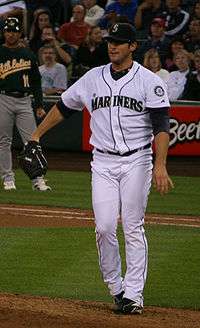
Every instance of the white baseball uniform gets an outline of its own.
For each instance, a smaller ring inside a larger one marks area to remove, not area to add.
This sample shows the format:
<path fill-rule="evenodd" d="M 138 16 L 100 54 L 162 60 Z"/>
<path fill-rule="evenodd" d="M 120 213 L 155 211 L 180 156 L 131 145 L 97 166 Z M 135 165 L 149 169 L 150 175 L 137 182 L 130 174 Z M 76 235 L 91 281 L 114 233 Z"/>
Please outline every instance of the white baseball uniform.
<path fill-rule="evenodd" d="M 152 155 L 151 144 L 153 140 L 153 134 L 152 125 L 149 113 L 149 109 L 169 107 L 169 102 L 163 81 L 159 77 L 136 62 L 134 62 L 132 67 L 127 74 L 117 80 L 113 79 L 110 70 L 111 64 L 95 68 L 88 72 L 61 95 L 63 103 L 69 108 L 79 110 L 86 106 L 91 115 L 90 127 L 92 132 L 90 143 L 94 146 L 92 166 L 92 198 L 96 227 L 96 237 L 99 254 L 99 262 L 104 281 L 108 284 L 111 295 L 116 295 L 124 290 L 124 297 L 135 301 L 143 306 L 143 292 L 147 270 L 147 244 L 143 226 L 146 206 L 152 178 Z M 124 278 L 122 278 L 121 267 L 121 261 L 116 231 L 119 216 L 121 216 L 125 239 L 126 263 L 126 270 Z"/>

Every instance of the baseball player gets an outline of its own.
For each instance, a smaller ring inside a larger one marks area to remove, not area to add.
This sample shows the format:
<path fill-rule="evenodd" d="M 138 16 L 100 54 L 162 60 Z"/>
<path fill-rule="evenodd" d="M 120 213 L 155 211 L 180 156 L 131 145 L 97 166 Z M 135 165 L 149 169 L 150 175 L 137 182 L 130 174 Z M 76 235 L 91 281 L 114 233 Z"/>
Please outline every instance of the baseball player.
<path fill-rule="evenodd" d="M 35 101 L 36 113 L 38 117 L 42 117 L 46 114 L 42 107 L 42 100 L 41 79 L 36 60 L 33 53 L 29 49 L 22 46 L 20 40 L 21 36 L 20 27 L 18 19 L 13 17 L 14 18 L 7 18 L 5 22 L 3 31 L 5 42 L 0 48 L 0 172 L 3 182 L 3 186 L 5 190 L 16 190 L 14 174 L 12 170 L 11 145 L 12 141 L 14 123 L 16 125 L 24 143 L 29 140 L 32 133 L 35 129 L 36 125 L 31 104 L 30 94 L 33 93 Z M 42 176 L 39 176 L 32 180 L 32 185 L 34 190 L 45 191 L 51 189 L 46 184 Z"/>
<path fill-rule="evenodd" d="M 116 305 L 116 309 L 121 313 L 128 314 L 141 314 L 143 310 L 143 291 L 147 273 L 148 248 L 143 225 L 148 196 L 150 189 L 153 169 L 153 180 L 156 188 L 162 194 L 166 194 L 173 185 L 166 169 L 166 161 L 169 139 L 169 102 L 163 81 L 159 77 L 136 62 L 132 58 L 132 54 L 137 47 L 135 29 L 129 23 L 120 23 L 113 25 L 107 38 L 109 55 L 111 63 L 90 70 L 61 95 L 61 99 L 51 110 L 33 134 L 28 146 L 29 150 L 37 147 L 41 136 L 48 130 L 63 119 L 86 106 L 91 116 L 91 129 L 92 133 L 90 141 L 93 146 L 93 159 L 91 163 L 92 173 L 92 200 L 95 218 L 96 230 L 96 239 L 99 256 L 99 263 L 103 278 L 108 287 Z M 126 271 L 123 278 L 121 271 L 121 261 L 117 236 L 117 225 L 119 216 L 121 217 L 125 240 L 126 262 Z M 152 161 L 152 151 L 151 147 L 153 138 L 155 142 L 156 156 L 153 168 Z"/>

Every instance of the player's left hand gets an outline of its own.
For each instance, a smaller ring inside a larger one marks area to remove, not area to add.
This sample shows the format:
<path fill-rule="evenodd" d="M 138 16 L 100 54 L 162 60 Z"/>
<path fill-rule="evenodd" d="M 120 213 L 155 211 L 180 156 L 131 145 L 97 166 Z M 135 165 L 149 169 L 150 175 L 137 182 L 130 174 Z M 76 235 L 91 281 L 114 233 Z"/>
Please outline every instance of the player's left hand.
<path fill-rule="evenodd" d="M 36 116 L 39 118 L 44 118 L 42 117 L 46 116 L 46 112 L 45 111 L 42 107 L 38 107 L 36 110 Z"/>
<path fill-rule="evenodd" d="M 156 164 L 154 165 L 153 174 L 153 182 L 154 186 L 158 192 L 162 195 L 168 193 L 171 188 L 174 188 L 174 185 L 171 179 L 168 174 L 166 167 L 164 164 Z"/>

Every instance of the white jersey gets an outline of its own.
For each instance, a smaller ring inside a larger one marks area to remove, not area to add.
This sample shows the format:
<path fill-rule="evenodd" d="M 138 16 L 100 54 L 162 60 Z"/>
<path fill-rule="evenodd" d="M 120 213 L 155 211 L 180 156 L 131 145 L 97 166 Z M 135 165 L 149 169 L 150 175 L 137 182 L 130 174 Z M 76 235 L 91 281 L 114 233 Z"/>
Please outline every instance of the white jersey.
<path fill-rule="evenodd" d="M 104 14 L 104 9 L 100 7 L 100 6 L 96 4 L 97 5 L 95 5 L 89 9 L 86 10 L 86 14 L 84 20 L 85 22 L 91 26 L 97 26 L 99 22 L 99 21 L 102 17 Z"/>
<path fill-rule="evenodd" d="M 170 72 L 168 81 L 167 82 L 167 86 L 168 94 L 170 101 L 174 101 L 178 99 L 182 95 L 187 78 L 186 77 L 189 72 L 189 69 L 183 72 L 179 71 L 174 71 Z"/>
<path fill-rule="evenodd" d="M 71 109 L 80 110 L 85 106 L 91 114 L 90 124 L 92 133 L 90 143 L 96 148 L 106 151 L 120 152 L 121 154 L 143 146 L 152 142 L 153 138 L 152 127 L 148 108 L 158 108 L 169 107 L 169 102 L 164 83 L 158 76 L 136 62 L 134 62 L 132 67 L 127 74 L 117 80 L 113 79 L 110 72 L 111 64 L 95 68 L 89 71 L 74 84 L 62 94 L 61 98 L 64 104 Z"/>
<path fill-rule="evenodd" d="M 41 82 L 43 91 L 45 92 L 46 89 L 51 88 L 57 88 L 65 90 L 67 87 L 67 71 L 66 67 L 62 64 L 58 63 L 55 63 L 54 66 L 50 67 L 48 67 L 45 65 L 43 65 L 39 66 L 39 70 L 41 75 Z"/>

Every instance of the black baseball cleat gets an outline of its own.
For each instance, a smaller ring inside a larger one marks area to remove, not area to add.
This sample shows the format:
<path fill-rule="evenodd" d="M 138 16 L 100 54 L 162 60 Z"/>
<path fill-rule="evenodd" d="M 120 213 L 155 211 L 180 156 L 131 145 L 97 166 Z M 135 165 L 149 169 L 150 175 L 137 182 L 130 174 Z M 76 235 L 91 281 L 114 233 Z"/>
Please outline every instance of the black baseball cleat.
<path fill-rule="evenodd" d="M 123 299 L 124 291 L 122 291 L 122 292 L 118 294 L 113 297 L 114 303 L 115 305 L 114 312 L 122 312 L 123 303 Z"/>
<path fill-rule="evenodd" d="M 122 301 L 122 305 L 121 312 L 125 314 L 142 314 L 143 312 L 143 307 L 136 302 L 132 300 L 125 298 L 123 298 Z"/>

